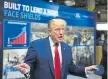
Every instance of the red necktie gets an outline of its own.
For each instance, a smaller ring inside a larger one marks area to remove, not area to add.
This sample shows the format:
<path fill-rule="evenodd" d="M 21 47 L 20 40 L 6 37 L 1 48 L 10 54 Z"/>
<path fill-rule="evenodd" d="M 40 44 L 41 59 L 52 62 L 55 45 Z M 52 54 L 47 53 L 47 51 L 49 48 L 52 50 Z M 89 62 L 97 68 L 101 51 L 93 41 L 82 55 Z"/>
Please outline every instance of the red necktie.
<path fill-rule="evenodd" d="M 55 79 L 60 79 L 60 78 L 61 74 L 60 76 L 61 72 L 60 59 L 58 49 L 58 43 L 55 47 L 55 56 L 54 60 L 55 64 Z"/>

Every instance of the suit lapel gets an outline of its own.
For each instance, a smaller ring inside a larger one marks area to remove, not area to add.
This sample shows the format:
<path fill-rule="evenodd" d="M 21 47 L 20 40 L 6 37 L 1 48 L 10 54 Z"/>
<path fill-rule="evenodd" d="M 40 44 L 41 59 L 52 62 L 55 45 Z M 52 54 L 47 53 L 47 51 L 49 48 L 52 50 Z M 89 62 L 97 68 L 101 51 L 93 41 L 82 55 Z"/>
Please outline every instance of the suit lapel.
<path fill-rule="evenodd" d="M 66 55 L 65 52 L 66 54 L 65 50 L 66 51 L 65 47 L 63 43 L 61 43 L 61 47 L 62 59 L 62 65 L 61 72 L 61 76 L 62 78 L 60 79 L 63 79 L 64 74 L 65 70 L 66 61 L 65 57 L 66 59 Z"/>
<path fill-rule="evenodd" d="M 53 59 L 52 55 L 51 50 L 49 39 L 50 38 L 46 38 L 46 42 L 45 46 L 47 51 L 46 50 L 47 54 L 48 55 L 46 55 L 48 60 L 49 66 L 53 76 L 54 76 L 54 70 L 53 63 Z"/>

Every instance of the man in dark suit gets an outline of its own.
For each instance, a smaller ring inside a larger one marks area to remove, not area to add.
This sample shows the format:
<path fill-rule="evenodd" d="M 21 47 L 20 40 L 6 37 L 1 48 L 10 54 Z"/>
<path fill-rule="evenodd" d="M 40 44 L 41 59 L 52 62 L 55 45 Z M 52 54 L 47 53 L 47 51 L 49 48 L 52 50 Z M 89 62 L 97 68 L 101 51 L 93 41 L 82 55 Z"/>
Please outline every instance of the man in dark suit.
<path fill-rule="evenodd" d="M 77 66 L 73 63 L 72 56 L 71 47 L 65 43 L 63 38 L 64 38 L 65 29 L 66 23 L 67 22 L 62 19 L 54 19 L 50 21 L 48 25 L 49 35 L 47 38 L 45 38 L 33 41 L 30 45 L 30 48 L 29 46 L 28 51 L 25 59 L 25 63 L 17 65 L 16 67 L 18 67 L 21 72 L 24 73 L 30 72 L 30 79 L 67 79 L 67 76 L 68 72 L 72 74 L 75 74 L 81 76 L 86 76 L 85 72 L 90 71 L 94 69 L 96 69 L 96 65 L 94 65 L 86 67 L 81 66 Z"/>
<path fill-rule="evenodd" d="M 104 31 L 105 38 L 103 39 L 105 39 L 103 44 L 102 47 L 103 47 L 102 56 L 103 56 L 100 64 L 103 65 L 104 69 L 104 73 L 102 77 L 102 79 L 107 79 L 107 31 Z"/>

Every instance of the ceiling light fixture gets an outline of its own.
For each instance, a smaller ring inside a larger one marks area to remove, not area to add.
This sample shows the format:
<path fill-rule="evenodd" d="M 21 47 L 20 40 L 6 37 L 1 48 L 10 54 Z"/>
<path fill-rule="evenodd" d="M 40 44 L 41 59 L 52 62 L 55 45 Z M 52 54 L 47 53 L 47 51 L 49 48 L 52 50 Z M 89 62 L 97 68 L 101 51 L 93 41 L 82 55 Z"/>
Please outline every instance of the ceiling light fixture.
<path fill-rule="evenodd" d="M 102 12 L 98 11 L 97 13 L 100 14 Z"/>
<path fill-rule="evenodd" d="M 75 1 L 73 0 L 65 0 L 64 2 L 67 6 L 71 6 L 75 5 Z"/>
<path fill-rule="evenodd" d="M 49 0 L 49 2 L 53 2 L 53 0 Z"/>

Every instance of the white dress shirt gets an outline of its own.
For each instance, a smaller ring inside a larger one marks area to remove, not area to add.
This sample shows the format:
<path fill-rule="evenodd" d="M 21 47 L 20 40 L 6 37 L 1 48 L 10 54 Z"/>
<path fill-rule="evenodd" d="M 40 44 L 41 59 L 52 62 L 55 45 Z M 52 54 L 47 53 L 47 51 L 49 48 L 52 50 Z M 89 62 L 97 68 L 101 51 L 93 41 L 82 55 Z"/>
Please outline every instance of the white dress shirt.
<path fill-rule="evenodd" d="M 49 39 L 51 49 L 53 60 L 53 66 L 55 64 L 54 61 L 55 56 L 55 52 L 53 51 L 55 51 L 55 47 L 54 43 L 51 38 L 50 36 Z M 61 44 L 59 42 L 58 48 L 60 60 L 61 64 L 62 62 L 62 57 L 61 48 Z"/>

